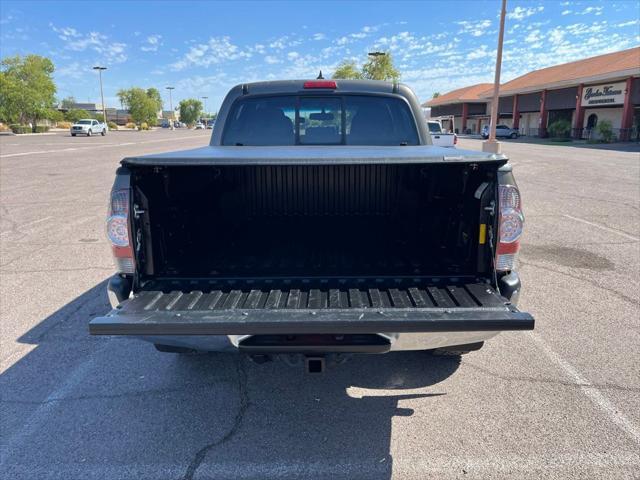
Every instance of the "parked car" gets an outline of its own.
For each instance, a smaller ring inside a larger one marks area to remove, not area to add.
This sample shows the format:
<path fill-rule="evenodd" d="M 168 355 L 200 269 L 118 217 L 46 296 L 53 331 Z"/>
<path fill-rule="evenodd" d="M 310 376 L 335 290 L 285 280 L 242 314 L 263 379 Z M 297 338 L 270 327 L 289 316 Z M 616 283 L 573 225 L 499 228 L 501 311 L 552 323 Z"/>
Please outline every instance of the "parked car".
<path fill-rule="evenodd" d="M 215 124 L 215 120 L 211 120 L 211 119 L 206 122 L 206 128 L 209 129 L 213 129 L 213 128 Z"/>
<path fill-rule="evenodd" d="M 512 139 L 518 138 L 520 132 L 516 129 L 511 128 L 505 125 L 496 125 L 496 137 L 499 138 L 514 138 Z M 481 134 L 482 138 L 487 139 L 489 136 L 489 125 L 485 125 L 482 130 Z"/>
<path fill-rule="evenodd" d="M 201 129 L 205 129 L 205 125 L 201 122 L 197 122 L 194 128 L 197 130 Z"/>
<path fill-rule="evenodd" d="M 107 125 L 94 119 L 80 119 L 70 127 L 71 136 L 82 135 L 91 136 L 94 134 L 100 133 L 103 136 L 105 136 L 108 130 Z"/>
<path fill-rule="evenodd" d="M 341 360 L 351 354 L 382 353 L 394 350 L 432 350 L 436 353 L 456 355 L 476 350 L 500 331 L 533 329 L 534 317 L 516 308 L 521 286 L 515 263 L 524 222 L 519 192 L 508 157 L 476 151 L 454 150 L 434 146 L 416 96 L 406 85 L 355 80 L 287 80 L 244 84 L 234 87 L 224 100 L 208 146 L 190 150 L 124 158 L 115 176 L 106 228 L 118 271 L 106 287 L 114 310 L 89 322 L 91 335 L 130 335 L 154 343 L 161 352 L 223 351 L 244 353 L 261 362 L 274 358 L 298 359 L 310 373 L 323 371 L 327 359 Z"/>
<path fill-rule="evenodd" d="M 433 145 L 445 147 L 454 147 L 457 143 L 457 135 L 454 133 L 447 133 L 443 131 L 442 127 L 439 121 L 428 120 L 427 124 L 431 137 Z"/>

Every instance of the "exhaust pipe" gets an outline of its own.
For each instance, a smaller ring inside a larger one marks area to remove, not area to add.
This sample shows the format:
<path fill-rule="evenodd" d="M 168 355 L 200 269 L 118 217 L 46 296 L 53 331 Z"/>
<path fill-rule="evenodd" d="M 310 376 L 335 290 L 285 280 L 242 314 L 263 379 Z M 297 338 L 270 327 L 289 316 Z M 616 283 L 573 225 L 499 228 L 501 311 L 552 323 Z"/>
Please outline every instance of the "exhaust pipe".
<path fill-rule="evenodd" d="M 325 368 L 325 357 L 305 357 L 305 369 L 306 373 L 313 374 L 319 374 L 324 372 Z"/>

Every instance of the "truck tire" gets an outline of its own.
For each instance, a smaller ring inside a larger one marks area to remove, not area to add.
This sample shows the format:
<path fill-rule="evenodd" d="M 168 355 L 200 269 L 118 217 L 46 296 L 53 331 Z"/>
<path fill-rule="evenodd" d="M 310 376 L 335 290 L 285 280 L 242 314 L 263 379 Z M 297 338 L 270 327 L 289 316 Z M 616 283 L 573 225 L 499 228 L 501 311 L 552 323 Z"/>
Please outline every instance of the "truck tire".
<path fill-rule="evenodd" d="M 518 136 L 518 134 L 514 132 L 513 132 L 510 137 L 513 139 L 516 139 Z"/>
<path fill-rule="evenodd" d="M 90 137 L 92 136 L 92 131 L 90 128 L 87 132 L 87 136 Z"/>
<path fill-rule="evenodd" d="M 153 344 L 157 351 L 165 353 L 188 354 L 195 354 L 200 352 L 197 350 L 191 349 L 183 347 L 179 347 L 161 344 Z"/>
<path fill-rule="evenodd" d="M 74 133 L 72 133 L 71 136 L 74 137 L 77 135 Z"/>
<path fill-rule="evenodd" d="M 105 136 L 106 135 L 106 131 L 104 128 L 101 133 L 102 136 Z"/>
<path fill-rule="evenodd" d="M 458 356 L 462 355 L 467 354 L 473 351 L 476 351 L 482 348 L 484 342 L 470 343 L 472 344 L 457 345 L 439 348 L 432 350 L 432 354 L 435 356 Z"/>

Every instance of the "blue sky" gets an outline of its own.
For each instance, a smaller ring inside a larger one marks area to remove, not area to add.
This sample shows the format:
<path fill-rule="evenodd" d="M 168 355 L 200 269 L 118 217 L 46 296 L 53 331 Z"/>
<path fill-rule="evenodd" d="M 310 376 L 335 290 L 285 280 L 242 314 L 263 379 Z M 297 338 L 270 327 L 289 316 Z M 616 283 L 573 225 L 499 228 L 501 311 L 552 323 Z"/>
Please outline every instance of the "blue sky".
<path fill-rule="evenodd" d="M 158 87 L 169 102 L 164 86 L 174 85 L 174 104 L 182 98 L 208 96 L 208 110 L 216 110 L 227 90 L 237 83 L 269 79 L 315 77 L 320 69 L 328 75 L 342 59 L 364 60 L 369 50 L 390 50 L 405 82 L 414 89 L 422 101 L 429 99 L 434 91 L 445 91 L 475 83 L 492 81 L 497 37 L 499 1 L 397 2 L 343 2 L 327 0 L 308 2 L 137 2 L 88 0 L 84 2 L 28 1 L 0 1 L 0 6 L 0 52 L 2 56 L 32 53 L 48 56 L 55 62 L 59 99 L 72 94 L 79 101 L 99 101 L 98 78 L 90 68 L 99 62 L 109 68 L 104 75 L 105 99 L 108 106 L 118 106 L 116 90 L 133 86 Z M 530 70 L 640 45 L 640 1 L 508 1 L 502 81 L 510 80 Z"/>

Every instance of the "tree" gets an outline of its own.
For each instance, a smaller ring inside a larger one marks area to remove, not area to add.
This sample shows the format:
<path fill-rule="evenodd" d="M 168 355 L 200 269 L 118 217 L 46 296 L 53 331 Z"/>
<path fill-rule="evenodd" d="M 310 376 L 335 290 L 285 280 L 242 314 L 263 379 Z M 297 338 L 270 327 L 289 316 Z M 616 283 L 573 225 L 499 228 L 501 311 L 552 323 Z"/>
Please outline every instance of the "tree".
<path fill-rule="evenodd" d="M 381 55 L 370 56 L 366 63 L 359 69 L 356 62 L 348 60 L 341 62 L 332 76 L 335 79 L 364 79 L 388 81 L 396 81 L 400 78 L 400 74 L 393 64 L 393 60 L 391 54 L 387 52 Z"/>
<path fill-rule="evenodd" d="M 440 92 L 434 92 L 432 95 L 432 99 L 438 98 L 440 96 Z"/>
<path fill-rule="evenodd" d="M 394 66 L 391 54 L 387 52 L 383 55 L 379 55 L 371 56 L 367 62 L 362 66 L 362 73 L 364 78 L 373 80 L 392 81 L 396 81 L 400 78 L 400 74 Z"/>
<path fill-rule="evenodd" d="M 156 107 L 156 111 L 159 111 L 163 109 L 163 103 L 159 90 L 153 87 L 147 89 L 147 96 L 155 102 Z"/>
<path fill-rule="evenodd" d="M 144 89 L 136 87 L 120 90 L 117 94 L 121 102 L 129 111 L 134 122 L 138 124 L 146 123 L 150 125 L 155 125 L 159 108 L 158 99 L 153 97 L 158 93 L 157 89 L 151 88 L 145 91 Z"/>
<path fill-rule="evenodd" d="M 180 115 L 180 120 L 185 123 L 189 125 L 193 124 L 200 118 L 202 111 L 203 106 L 202 102 L 196 99 L 191 98 L 180 101 L 179 105 Z"/>
<path fill-rule="evenodd" d="M 72 109 L 77 102 L 76 101 L 75 97 L 71 96 L 70 96 L 63 98 L 60 104 L 61 108 L 66 109 Z"/>
<path fill-rule="evenodd" d="M 55 100 L 56 87 L 53 81 L 52 76 L 55 68 L 50 59 L 36 55 L 28 55 L 24 57 L 17 55 L 12 57 L 7 57 L 0 62 L 0 118 L 11 123 L 18 121 L 22 124 L 32 121 L 34 130 L 38 120 L 46 117 L 53 107 Z"/>
<path fill-rule="evenodd" d="M 340 63 L 333 74 L 332 78 L 337 79 L 362 79 L 362 74 L 354 61 L 349 61 L 345 60 Z"/>
<path fill-rule="evenodd" d="M 69 109 L 64 115 L 64 119 L 70 122 L 74 123 L 81 119 L 88 119 L 93 117 L 88 111 L 80 109 Z"/>

